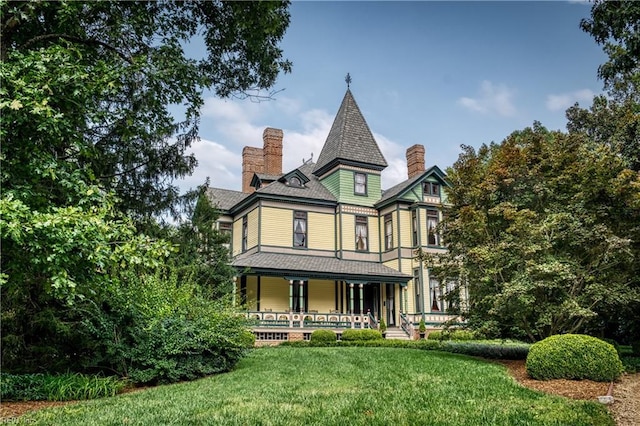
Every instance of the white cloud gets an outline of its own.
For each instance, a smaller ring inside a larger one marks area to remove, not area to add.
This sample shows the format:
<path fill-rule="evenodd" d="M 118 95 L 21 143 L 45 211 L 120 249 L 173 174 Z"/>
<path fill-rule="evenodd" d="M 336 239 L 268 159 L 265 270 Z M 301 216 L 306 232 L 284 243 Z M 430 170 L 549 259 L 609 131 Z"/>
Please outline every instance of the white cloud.
<path fill-rule="evenodd" d="M 235 152 L 228 149 L 221 144 L 205 139 L 200 139 L 200 141 L 193 143 L 188 152 L 194 154 L 198 161 L 198 166 L 192 175 L 184 179 L 180 183 L 180 187 L 184 190 L 195 187 L 204 183 L 206 178 L 209 177 L 211 186 L 231 189 L 240 189 L 241 185 L 241 152 Z"/>
<path fill-rule="evenodd" d="M 374 134 L 374 137 L 381 151 L 387 162 L 388 166 L 382 172 L 382 188 L 387 189 L 407 179 L 406 150 L 403 146 L 391 140 L 380 134 Z"/>
<path fill-rule="evenodd" d="M 463 97 L 458 100 L 459 104 L 473 111 L 484 113 L 493 113 L 507 117 L 516 115 L 516 109 L 512 102 L 515 91 L 502 84 L 495 85 L 491 82 L 486 80 L 481 83 L 479 95 L 475 98 Z"/>
<path fill-rule="evenodd" d="M 565 110 L 571 106 L 576 102 L 582 101 L 587 102 L 592 100 L 596 93 L 588 89 L 583 89 L 568 93 L 556 94 L 551 94 L 547 96 L 546 107 L 551 111 Z"/>

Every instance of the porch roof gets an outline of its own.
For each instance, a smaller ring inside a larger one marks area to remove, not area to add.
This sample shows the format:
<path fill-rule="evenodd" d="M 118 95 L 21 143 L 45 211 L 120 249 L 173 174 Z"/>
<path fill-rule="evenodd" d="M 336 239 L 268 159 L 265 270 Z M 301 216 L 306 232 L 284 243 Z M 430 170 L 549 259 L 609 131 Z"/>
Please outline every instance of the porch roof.
<path fill-rule="evenodd" d="M 339 259 L 332 257 L 313 256 L 305 255 L 260 252 L 245 256 L 237 257 L 231 264 L 242 273 L 245 268 L 249 268 L 248 275 L 259 275 L 280 276 L 292 279 L 305 279 L 310 278 L 334 280 L 342 280 L 348 282 L 373 282 L 406 284 L 412 277 L 386 266 L 381 263 Z"/>

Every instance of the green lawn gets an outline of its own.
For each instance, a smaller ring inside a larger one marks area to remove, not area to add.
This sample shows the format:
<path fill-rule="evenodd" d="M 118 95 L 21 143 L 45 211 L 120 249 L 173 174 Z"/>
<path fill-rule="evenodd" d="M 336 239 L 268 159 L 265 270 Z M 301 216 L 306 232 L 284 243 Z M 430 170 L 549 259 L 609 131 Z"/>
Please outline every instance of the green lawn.
<path fill-rule="evenodd" d="M 604 406 L 591 402 L 580 402 L 547 395 L 521 387 L 510 377 L 502 366 L 458 355 L 427 351 L 390 348 L 289 348 L 259 348 L 240 363 L 234 372 L 192 382 L 154 388 L 142 391 L 40 411 L 20 418 L 19 424 L 102 425 L 391 425 L 614 425 Z"/>

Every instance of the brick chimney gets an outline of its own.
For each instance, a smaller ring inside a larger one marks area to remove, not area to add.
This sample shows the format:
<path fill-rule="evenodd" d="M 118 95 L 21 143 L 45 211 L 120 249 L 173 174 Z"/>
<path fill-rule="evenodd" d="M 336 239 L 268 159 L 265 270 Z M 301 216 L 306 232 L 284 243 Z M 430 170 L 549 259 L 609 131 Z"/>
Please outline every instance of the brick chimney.
<path fill-rule="evenodd" d="M 420 144 L 416 144 L 408 148 L 406 152 L 407 165 L 408 175 L 409 180 L 425 171 L 425 150 L 424 146 Z"/>
<path fill-rule="evenodd" d="M 250 186 L 254 173 L 264 173 L 264 156 L 262 148 L 258 148 L 245 146 L 242 152 L 242 192 L 247 193 L 251 193 L 256 190 Z"/>
<path fill-rule="evenodd" d="M 264 174 L 277 175 L 282 174 L 283 137 L 283 131 L 280 129 L 270 128 L 266 128 L 263 133 L 264 170 Z"/>

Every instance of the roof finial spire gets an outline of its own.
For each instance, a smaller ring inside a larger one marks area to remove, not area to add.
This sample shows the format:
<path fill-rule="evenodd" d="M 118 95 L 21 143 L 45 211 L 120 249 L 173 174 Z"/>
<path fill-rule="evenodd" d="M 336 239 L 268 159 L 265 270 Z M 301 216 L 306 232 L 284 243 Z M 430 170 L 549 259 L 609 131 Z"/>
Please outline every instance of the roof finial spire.
<path fill-rule="evenodd" d="M 347 88 L 349 89 L 351 81 L 352 81 L 351 77 L 349 73 L 348 72 L 345 78 L 345 82 L 347 83 Z"/>

